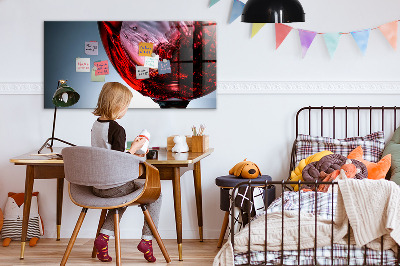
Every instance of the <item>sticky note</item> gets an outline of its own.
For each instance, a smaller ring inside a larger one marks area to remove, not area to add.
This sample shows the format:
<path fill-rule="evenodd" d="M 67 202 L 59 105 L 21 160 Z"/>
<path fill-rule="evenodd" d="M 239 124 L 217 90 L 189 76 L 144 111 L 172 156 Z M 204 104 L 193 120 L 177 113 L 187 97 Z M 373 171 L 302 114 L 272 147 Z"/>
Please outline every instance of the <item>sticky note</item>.
<path fill-rule="evenodd" d="M 158 64 L 158 73 L 160 74 L 164 74 L 171 73 L 171 70 L 170 61 L 165 59 L 163 61 L 159 61 Z"/>
<path fill-rule="evenodd" d="M 153 52 L 153 45 L 155 44 L 151 43 L 141 42 L 139 44 L 139 56 L 151 56 Z"/>
<path fill-rule="evenodd" d="M 90 55 L 98 55 L 98 42 L 96 41 L 91 41 L 89 42 L 85 42 L 85 54 Z"/>
<path fill-rule="evenodd" d="M 136 66 L 136 79 L 145 79 L 149 78 L 149 69 L 148 67 L 140 66 Z"/>
<path fill-rule="evenodd" d="M 97 70 L 97 67 L 94 66 L 91 71 L 91 81 L 94 82 L 105 82 L 105 75 L 95 75 L 95 71 Z"/>
<path fill-rule="evenodd" d="M 90 58 L 76 58 L 76 72 L 90 72 Z"/>
<path fill-rule="evenodd" d="M 152 56 L 146 56 L 145 58 L 144 67 L 147 67 L 156 69 L 158 68 L 159 56 L 159 55 L 152 54 L 154 55 Z"/>
<path fill-rule="evenodd" d="M 108 60 L 103 60 L 105 61 L 99 61 L 94 63 L 94 66 L 97 68 L 95 72 L 95 75 L 108 75 L 109 73 Z"/>

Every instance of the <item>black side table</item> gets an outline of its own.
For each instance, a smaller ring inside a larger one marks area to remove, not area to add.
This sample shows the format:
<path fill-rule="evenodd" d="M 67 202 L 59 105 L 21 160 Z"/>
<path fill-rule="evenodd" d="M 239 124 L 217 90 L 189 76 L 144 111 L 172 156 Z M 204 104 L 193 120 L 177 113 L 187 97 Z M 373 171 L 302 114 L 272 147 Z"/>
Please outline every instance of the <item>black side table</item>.
<path fill-rule="evenodd" d="M 226 176 L 221 176 L 216 178 L 215 181 L 216 185 L 220 187 L 220 209 L 225 212 L 225 214 L 217 247 L 220 248 L 224 239 L 229 220 L 230 210 L 230 190 L 234 188 L 238 183 L 249 181 L 250 179 L 240 178 L 233 175 L 228 175 Z M 269 206 L 275 199 L 275 186 L 271 185 L 268 189 L 268 197 L 266 206 Z M 267 175 L 262 175 L 254 179 L 251 179 L 252 181 L 261 181 L 265 182 L 266 180 L 273 181 L 271 177 Z"/>

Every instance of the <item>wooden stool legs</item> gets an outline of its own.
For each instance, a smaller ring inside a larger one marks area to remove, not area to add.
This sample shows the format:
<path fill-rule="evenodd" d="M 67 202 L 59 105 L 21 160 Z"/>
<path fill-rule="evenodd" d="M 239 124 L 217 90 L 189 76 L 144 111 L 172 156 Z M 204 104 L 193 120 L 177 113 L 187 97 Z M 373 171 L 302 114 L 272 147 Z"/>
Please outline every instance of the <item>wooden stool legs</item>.
<path fill-rule="evenodd" d="M 170 263 L 171 261 L 171 260 L 165 247 L 160 236 L 156 227 L 150 215 L 150 214 L 145 205 L 140 205 L 144 214 L 145 219 L 151 230 L 153 235 L 155 238 L 164 257 L 167 263 Z"/>
<path fill-rule="evenodd" d="M 107 209 L 103 209 L 100 216 L 98 227 L 95 239 L 97 238 L 104 223 L 107 212 Z M 93 247 L 92 254 L 92 258 L 96 258 L 97 252 L 96 248 L 95 247 L 94 245 Z"/>
<path fill-rule="evenodd" d="M 229 211 L 226 211 L 225 214 L 221 230 L 219 240 L 217 246 L 219 248 L 221 248 L 223 240 L 224 240 L 224 238 L 228 224 L 229 220 Z"/>
<path fill-rule="evenodd" d="M 71 252 L 73 246 L 78 234 L 84 219 L 87 212 L 87 208 L 82 208 L 82 210 L 77 222 L 74 230 L 71 237 L 66 250 L 63 257 L 61 262 L 60 265 L 63 266 L 65 265 Z"/>
<path fill-rule="evenodd" d="M 116 265 L 119 266 L 121 265 L 121 253 L 120 240 L 120 236 L 119 217 L 119 213 L 118 209 L 115 209 L 114 220 L 114 225 L 115 243 L 116 262 Z"/>

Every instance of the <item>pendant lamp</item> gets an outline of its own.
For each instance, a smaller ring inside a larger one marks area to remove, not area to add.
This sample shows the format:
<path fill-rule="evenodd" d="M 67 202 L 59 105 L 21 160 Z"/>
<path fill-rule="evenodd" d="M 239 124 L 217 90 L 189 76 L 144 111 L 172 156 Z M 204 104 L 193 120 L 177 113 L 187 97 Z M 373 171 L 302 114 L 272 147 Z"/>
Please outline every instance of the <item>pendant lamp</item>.
<path fill-rule="evenodd" d="M 66 141 L 54 137 L 56 117 L 57 107 L 68 107 L 73 105 L 79 101 L 80 95 L 72 88 L 67 85 L 66 80 L 59 80 L 57 88 L 53 96 L 52 101 L 55 107 L 54 112 L 53 122 L 52 137 L 48 138 L 39 150 L 38 154 L 46 147 L 50 149 L 53 153 L 53 141 L 56 140 L 74 147 L 75 145 Z M 51 141 L 50 143 L 49 145 L 49 141 Z"/>
<path fill-rule="evenodd" d="M 305 22 L 305 16 L 303 8 L 301 4 L 298 0 L 248 0 L 243 9 L 241 21 L 248 23 L 282 23 L 301 22 Z"/>

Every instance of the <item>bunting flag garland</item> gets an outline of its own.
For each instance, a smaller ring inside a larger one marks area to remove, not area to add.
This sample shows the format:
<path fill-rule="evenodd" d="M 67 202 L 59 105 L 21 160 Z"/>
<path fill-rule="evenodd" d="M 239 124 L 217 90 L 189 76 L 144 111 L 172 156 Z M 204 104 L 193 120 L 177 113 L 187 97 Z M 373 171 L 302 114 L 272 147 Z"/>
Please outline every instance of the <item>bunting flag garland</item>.
<path fill-rule="evenodd" d="M 397 39 L 398 25 L 398 21 L 392 21 L 394 22 L 387 23 L 378 27 L 379 29 L 383 34 L 395 51 L 397 48 Z"/>
<path fill-rule="evenodd" d="M 325 33 L 323 35 L 325 42 L 326 45 L 331 58 L 333 58 L 334 53 L 336 50 L 339 42 L 340 36 L 343 34 L 339 33 Z"/>
<path fill-rule="evenodd" d="M 293 28 L 284 24 L 279 23 L 275 23 L 276 41 L 276 49 L 278 49 L 278 48 L 290 32 L 292 29 Z"/>
<path fill-rule="evenodd" d="M 215 4 L 221 0 L 210 0 L 209 7 L 213 6 Z"/>
<path fill-rule="evenodd" d="M 351 32 L 351 33 L 359 48 L 363 55 L 365 55 L 366 49 L 367 49 L 370 32 L 370 29 L 366 29 L 364 30 Z"/>
<path fill-rule="evenodd" d="M 317 32 L 296 28 L 280 23 L 275 23 L 276 50 L 277 50 L 292 30 L 298 30 L 302 49 L 302 58 L 304 58 L 306 54 L 317 34 L 323 36 L 330 57 L 333 58 L 338 46 L 341 36 L 344 35 L 351 34 L 362 54 L 365 55 L 368 45 L 370 33 L 373 30 L 380 30 L 395 51 L 397 48 L 398 20 L 396 20 L 379 26 L 358 31 L 329 33 Z M 242 0 L 230 0 L 233 2 L 231 12 L 228 20 L 230 24 L 238 18 L 243 11 L 245 4 Z M 251 39 L 255 36 L 266 23 L 252 23 L 252 28 Z M 209 7 L 211 7 L 221 0 L 209 0 Z"/>
<path fill-rule="evenodd" d="M 251 38 L 253 38 L 266 23 L 252 23 L 252 31 Z"/>
<path fill-rule="evenodd" d="M 238 0 L 233 0 L 233 2 L 231 14 L 229 21 L 229 23 L 231 23 L 239 17 L 242 13 L 243 9 L 245 5 L 244 3 Z"/>
<path fill-rule="evenodd" d="M 300 40 L 302 48 L 302 58 L 304 58 L 307 52 L 315 37 L 317 33 L 318 32 L 309 31 L 300 29 L 298 30 L 299 32 Z"/>

